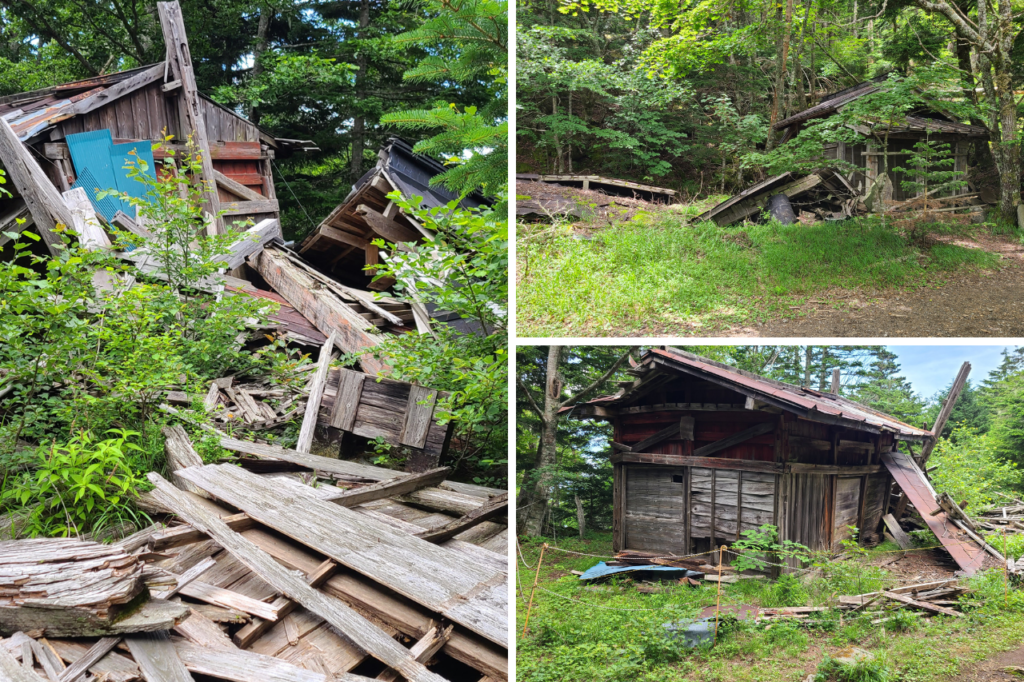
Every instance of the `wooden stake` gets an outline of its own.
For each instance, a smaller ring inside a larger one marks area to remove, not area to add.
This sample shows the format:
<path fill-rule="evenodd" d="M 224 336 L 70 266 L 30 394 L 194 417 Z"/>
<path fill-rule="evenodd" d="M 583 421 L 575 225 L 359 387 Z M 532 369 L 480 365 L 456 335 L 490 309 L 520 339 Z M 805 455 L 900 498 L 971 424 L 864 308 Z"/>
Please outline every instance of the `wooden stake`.
<path fill-rule="evenodd" d="M 544 553 L 548 545 L 544 542 L 538 561 L 537 568 L 528 606 L 528 610 L 522 634 L 524 638 L 528 630 L 528 626 L 533 604 L 534 595 L 539 579 L 539 575 L 543 559 Z"/>
<path fill-rule="evenodd" d="M 715 620 L 714 642 L 717 643 L 717 635 L 719 620 L 720 601 L 722 580 L 722 562 L 724 550 L 726 546 L 722 545 L 719 552 L 718 575 Z"/>

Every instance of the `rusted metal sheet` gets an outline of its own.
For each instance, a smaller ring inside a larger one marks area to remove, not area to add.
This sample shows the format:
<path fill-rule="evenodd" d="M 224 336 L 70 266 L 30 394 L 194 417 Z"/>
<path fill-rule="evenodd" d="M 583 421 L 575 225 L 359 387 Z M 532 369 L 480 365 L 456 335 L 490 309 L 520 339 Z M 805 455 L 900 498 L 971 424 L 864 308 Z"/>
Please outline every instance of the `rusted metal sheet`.
<path fill-rule="evenodd" d="M 902 490 L 918 511 L 925 522 L 964 572 L 971 576 L 981 568 L 984 560 L 985 552 L 948 518 L 944 511 L 934 515 L 930 513 L 939 508 L 935 500 L 933 490 L 922 472 L 906 454 L 899 452 L 882 453 L 881 460 Z"/>

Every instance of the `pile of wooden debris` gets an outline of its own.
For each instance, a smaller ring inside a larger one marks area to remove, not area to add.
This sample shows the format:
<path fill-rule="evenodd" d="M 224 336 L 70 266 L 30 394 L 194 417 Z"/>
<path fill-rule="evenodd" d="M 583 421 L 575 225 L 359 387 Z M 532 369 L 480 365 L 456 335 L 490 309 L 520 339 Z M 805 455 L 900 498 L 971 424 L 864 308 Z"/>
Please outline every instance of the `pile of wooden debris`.
<path fill-rule="evenodd" d="M 516 201 L 516 213 L 522 220 L 543 222 L 552 220 L 556 216 L 571 216 L 584 220 L 628 220 L 639 211 L 653 208 L 658 204 L 667 204 L 675 199 L 676 191 L 647 185 L 589 175 L 552 175 L 518 174 L 516 178 L 516 195 L 523 198 Z"/>
<path fill-rule="evenodd" d="M 257 455 L 234 465 L 203 465 L 182 430 L 167 439 L 174 485 L 155 473 L 149 476 L 156 489 L 147 495 L 147 508 L 165 515 L 167 525 L 157 524 L 109 546 L 66 538 L 0 542 L 0 669 L 0 678 L 21 682 L 95 680 L 183 682 L 195 674 L 240 682 L 410 679 L 419 681 L 507 679 L 507 492 L 446 481 L 447 468 L 412 474 L 225 438 L 223 446 Z"/>

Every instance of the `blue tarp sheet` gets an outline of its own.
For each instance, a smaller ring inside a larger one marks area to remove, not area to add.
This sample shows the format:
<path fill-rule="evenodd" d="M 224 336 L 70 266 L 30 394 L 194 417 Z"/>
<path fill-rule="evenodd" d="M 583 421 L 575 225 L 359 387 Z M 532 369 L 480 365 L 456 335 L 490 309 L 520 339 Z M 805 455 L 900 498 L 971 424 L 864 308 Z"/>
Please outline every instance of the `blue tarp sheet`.
<path fill-rule="evenodd" d="M 655 565 L 628 566 L 618 567 L 607 566 L 605 562 L 600 562 L 589 569 L 579 578 L 584 581 L 610 576 L 614 574 L 626 572 L 659 572 L 664 578 L 703 577 L 703 574 L 683 568 Z"/>

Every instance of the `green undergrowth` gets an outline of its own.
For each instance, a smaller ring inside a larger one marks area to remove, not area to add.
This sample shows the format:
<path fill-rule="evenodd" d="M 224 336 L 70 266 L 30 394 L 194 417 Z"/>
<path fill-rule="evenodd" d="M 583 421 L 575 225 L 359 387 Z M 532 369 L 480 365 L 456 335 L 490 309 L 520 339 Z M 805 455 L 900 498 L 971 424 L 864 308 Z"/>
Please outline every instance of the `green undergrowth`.
<path fill-rule="evenodd" d="M 988 572 L 967 581 L 973 591 L 959 602 L 965 618 L 938 617 L 927 619 L 910 610 L 892 610 L 884 623 L 872 623 L 879 615 L 857 617 L 831 609 L 800 621 L 777 621 L 768 627 L 723 616 L 716 646 L 688 650 L 665 636 L 665 623 L 695 617 L 719 599 L 715 583 L 706 582 L 697 588 L 665 582 L 665 592 L 641 593 L 632 579 L 623 576 L 597 585 L 583 585 L 571 571 L 585 571 L 602 558 L 569 554 L 549 547 L 545 552 L 526 637 L 522 632 L 542 541 L 561 548 L 601 556 L 612 555 L 610 533 L 589 533 L 586 540 L 531 538 L 524 541 L 518 567 L 517 620 L 517 682 L 620 681 L 799 681 L 814 673 L 818 680 L 864 680 L 921 682 L 955 680 L 980 660 L 1019 646 L 1024 637 L 1024 591 L 1006 588 L 1002 571 Z M 900 584 L 887 570 L 866 564 L 872 558 L 869 552 L 852 559 L 825 562 L 821 569 L 783 580 L 745 580 L 722 586 L 721 606 L 828 605 L 838 595 L 872 591 Z M 850 670 L 827 661 L 852 645 L 875 655 L 875 663 Z"/>
<path fill-rule="evenodd" d="M 520 332 L 530 336 L 657 332 L 699 333 L 738 323 L 755 323 L 780 314 L 795 314 L 790 308 L 831 290 L 912 288 L 940 284 L 950 273 L 996 267 L 998 256 L 982 250 L 909 237 L 876 217 L 789 227 L 774 223 L 722 229 L 709 222 L 684 227 L 677 211 L 642 215 L 631 221 L 598 230 L 585 239 L 567 228 L 539 231 L 526 225 L 519 225 L 517 296 Z M 978 227 L 930 225 L 928 234 L 967 232 Z"/>

